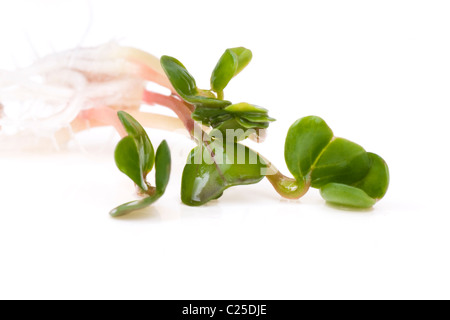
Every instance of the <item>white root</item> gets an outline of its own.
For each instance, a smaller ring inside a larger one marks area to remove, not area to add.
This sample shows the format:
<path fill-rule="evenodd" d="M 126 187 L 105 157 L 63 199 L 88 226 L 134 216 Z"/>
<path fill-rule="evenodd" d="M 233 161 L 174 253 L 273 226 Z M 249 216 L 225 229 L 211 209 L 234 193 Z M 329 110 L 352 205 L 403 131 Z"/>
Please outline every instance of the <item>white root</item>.
<path fill-rule="evenodd" d="M 178 119 L 157 115 L 150 115 L 146 116 L 139 110 L 147 81 L 152 81 L 173 90 L 159 63 L 159 59 L 143 51 L 137 49 L 122 47 L 113 42 L 93 48 L 80 48 L 50 55 L 39 60 L 29 67 L 14 71 L 0 71 L 0 137 L 15 135 L 22 136 L 32 135 L 52 138 L 60 131 L 72 126 L 79 117 L 83 117 L 83 111 L 106 107 L 116 110 L 127 110 L 139 117 L 149 126 L 160 128 L 168 126 L 174 130 L 180 129 L 182 124 Z M 92 119 L 98 121 L 99 125 L 106 125 L 99 119 Z"/>

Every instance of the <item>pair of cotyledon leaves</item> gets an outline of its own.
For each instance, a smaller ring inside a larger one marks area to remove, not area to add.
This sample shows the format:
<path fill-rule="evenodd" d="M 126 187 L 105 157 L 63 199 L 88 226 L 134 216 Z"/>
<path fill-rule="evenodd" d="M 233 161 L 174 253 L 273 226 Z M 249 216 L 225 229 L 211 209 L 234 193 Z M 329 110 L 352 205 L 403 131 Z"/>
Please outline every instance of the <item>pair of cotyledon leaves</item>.
<path fill-rule="evenodd" d="M 389 183 L 389 173 L 388 166 L 382 158 L 375 154 L 366 152 L 361 146 L 342 138 L 335 138 L 332 131 L 320 117 L 309 116 L 296 121 L 289 130 L 285 146 L 285 157 L 287 165 L 300 187 L 309 186 L 320 189 L 322 197 L 328 202 L 349 207 L 366 208 L 372 207 L 379 199 L 383 198 L 387 191 Z"/>
<path fill-rule="evenodd" d="M 341 138 L 335 138 L 332 131 L 321 118 L 312 116 L 297 120 L 288 131 L 285 147 L 285 158 L 289 169 L 295 178 L 298 188 L 309 188 L 309 186 L 320 189 L 323 197 L 328 202 L 345 206 L 359 208 L 369 208 L 385 195 L 389 184 L 389 174 L 387 165 L 382 158 L 372 153 L 367 153 L 361 146 Z M 191 151 L 182 176 L 181 196 L 183 203 L 192 206 L 199 206 L 222 196 L 223 192 L 232 186 L 254 184 L 262 180 L 265 176 L 268 165 L 256 152 L 238 143 L 227 143 L 218 140 L 208 143 L 203 143 Z M 165 141 L 161 143 L 155 155 L 150 141 L 144 129 L 129 115 L 124 112 L 119 112 L 119 117 L 129 135 L 119 142 L 115 154 L 116 163 L 120 170 L 131 178 L 146 196 L 144 199 L 122 205 L 111 212 L 112 216 L 120 216 L 135 210 L 144 208 L 159 199 L 165 191 L 170 176 L 170 152 Z M 151 170 L 156 162 L 156 188 L 150 187 L 145 179 Z"/>
<path fill-rule="evenodd" d="M 322 197 L 328 202 L 348 207 L 363 208 L 371 207 L 386 194 L 389 183 L 389 174 L 387 165 L 382 158 L 375 154 L 366 152 L 362 147 L 350 141 L 340 138 L 335 138 L 333 133 L 323 119 L 311 115 L 296 121 L 289 130 L 285 146 L 285 157 L 287 165 L 297 183 L 293 190 L 312 187 L 320 189 Z M 257 153 L 246 147 L 237 143 L 221 145 L 217 141 L 213 151 L 205 145 L 195 148 L 191 153 L 183 174 L 182 189 L 182 201 L 186 204 L 194 206 L 202 205 L 221 196 L 227 188 L 238 185 L 254 184 L 262 180 L 268 170 L 268 164 Z M 203 154 L 203 161 L 199 163 L 199 154 Z M 246 151 L 239 153 L 239 148 Z M 240 160 L 236 157 L 240 154 Z"/>
<path fill-rule="evenodd" d="M 144 128 L 131 116 L 127 112 L 119 111 L 118 116 L 128 135 L 121 140 L 116 147 L 115 154 L 115 160 L 117 167 L 133 181 L 139 188 L 141 194 L 146 195 L 143 199 L 124 204 L 114 209 L 110 213 L 113 217 L 117 217 L 125 215 L 133 211 L 147 207 L 159 199 L 164 194 L 169 180 L 171 167 L 171 157 L 169 148 L 167 142 L 163 141 L 159 146 L 155 154 L 153 146 Z M 155 165 L 155 187 L 150 186 L 147 180 L 147 175 L 150 173 Z"/>
<path fill-rule="evenodd" d="M 235 130 L 240 129 L 243 131 L 264 129 L 268 127 L 270 122 L 276 120 L 268 116 L 268 112 L 266 109 L 246 103 L 233 104 L 229 101 L 223 99 L 223 91 L 230 81 L 246 67 L 250 62 L 252 58 L 252 54 L 250 50 L 242 47 L 227 49 L 221 57 L 211 75 L 211 90 L 202 90 L 197 87 L 195 80 L 182 63 L 173 57 L 165 56 L 161 57 L 161 64 L 173 87 L 184 101 L 195 106 L 195 109 L 192 115 L 193 119 L 213 128 L 219 131 L 223 134 L 226 134 L 226 130 Z M 243 134 L 236 138 L 240 140 L 245 139 L 248 135 Z"/>

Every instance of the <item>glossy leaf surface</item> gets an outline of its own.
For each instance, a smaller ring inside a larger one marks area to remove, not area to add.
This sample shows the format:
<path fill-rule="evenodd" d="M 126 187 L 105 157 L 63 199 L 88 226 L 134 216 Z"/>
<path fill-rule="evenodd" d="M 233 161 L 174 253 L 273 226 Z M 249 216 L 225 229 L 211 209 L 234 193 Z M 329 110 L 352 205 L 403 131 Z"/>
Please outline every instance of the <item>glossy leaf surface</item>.
<path fill-rule="evenodd" d="M 256 130 L 260 129 L 264 129 L 268 127 L 270 122 L 276 121 L 270 117 L 269 117 L 266 109 L 246 103 L 241 103 L 237 104 L 231 105 L 223 109 L 205 108 L 197 108 L 192 115 L 193 119 L 220 131 L 225 138 L 227 130 L 242 130 L 242 133 L 235 132 L 238 141 L 245 139 L 248 135 L 247 130 L 252 129 Z"/>
<path fill-rule="evenodd" d="M 333 133 L 324 120 L 318 117 L 312 116 L 297 120 L 290 128 L 287 135 L 285 146 L 285 157 L 288 168 L 295 178 L 300 181 L 305 181 L 311 173 L 312 167 L 317 161 L 319 156 L 331 141 L 333 137 Z"/>
<path fill-rule="evenodd" d="M 153 196 L 149 196 L 142 199 L 126 203 L 114 209 L 109 213 L 113 217 L 119 217 L 124 216 L 135 211 L 144 209 L 152 204 L 158 200 L 162 195 L 163 194 L 156 194 Z"/>
<path fill-rule="evenodd" d="M 153 147 L 145 131 L 139 123 L 131 116 L 125 112 L 120 111 L 119 117 L 125 129 L 129 135 L 123 138 L 118 144 L 115 151 L 115 160 L 119 170 L 126 174 L 141 190 L 142 193 L 146 195 L 145 199 L 130 202 L 122 205 L 116 208 L 110 212 L 111 216 L 116 217 L 122 216 L 136 210 L 142 209 L 153 203 L 163 195 L 166 189 L 169 179 L 171 167 L 171 157 L 169 148 L 166 141 L 163 141 L 158 148 L 155 157 Z M 154 163 L 156 163 L 155 173 L 156 187 L 150 187 L 146 180 L 147 175 L 152 168 Z"/>
<path fill-rule="evenodd" d="M 148 187 L 145 181 L 145 176 L 142 169 L 141 161 L 138 147 L 136 142 L 134 138 L 130 136 L 127 136 L 120 141 L 116 147 L 115 152 L 115 160 L 116 164 L 120 171 L 127 175 L 130 179 L 144 191 L 148 191 Z"/>
<path fill-rule="evenodd" d="M 365 177 L 361 181 L 357 182 L 354 186 L 363 190 L 371 197 L 378 200 L 384 197 L 388 189 L 390 177 L 389 176 L 389 171 L 388 167 L 386 163 L 381 157 L 377 155 L 372 153 L 368 153 L 370 160 L 370 167 L 369 171 Z"/>
<path fill-rule="evenodd" d="M 234 77 L 242 71 L 250 62 L 252 58 L 252 52 L 248 49 L 241 47 L 235 48 L 227 49 L 221 57 L 218 62 L 212 74 L 211 79 L 211 87 L 214 91 L 218 92 L 222 92 L 231 80 Z"/>
<path fill-rule="evenodd" d="M 319 117 L 311 116 L 297 120 L 290 128 L 287 136 L 285 148 L 285 158 L 289 169 L 296 179 L 298 186 L 305 185 L 320 189 L 324 199 L 330 202 L 342 205 L 363 208 L 369 207 L 384 196 L 389 184 L 389 171 L 386 163 L 382 158 L 372 153 L 368 153 L 359 145 L 345 139 L 333 137 L 333 133 L 326 123 Z M 291 193 L 285 189 L 286 195 L 289 199 Z M 278 185 L 276 180 L 271 182 Z"/>
<path fill-rule="evenodd" d="M 156 193 L 163 194 L 165 191 L 169 181 L 171 170 L 171 156 L 169 147 L 166 141 L 164 139 L 159 146 L 156 153 L 155 168 L 155 175 Z"/>
<path fill-rule="evenodd" d="M 154 149 L 152 144 L 145 130 L 132 116 L 125 112 L 119 110 L 118 116 L 124 128 L 130 137 L 134 140 L 136 144 L 139 157 L 140 166 L 144 177 L 152 170 L 155 161 L 154 154 Z"/>
<path fill-rule="evenodd" d="M 163 56 L 161 59 L 161 65 L 175 90 L 184 100 L 198 107 L 219 108 L 225 107 L 231 104 L 231 102 L 224 100 L 214 98 L 198 89 L 194 78 L 187 70 L 182 63 L 173 57 Z"/>
<path fill-rule="evenodd" d="M 312 186 L 316 188 L 320 188 L 329 183 L 333 183 L 352 184 L 359 181 L 367 175 L 370 167 L 370 162 L 369 157 L 364 149 L 360 146 L 347 140 L 341 138 L 337 138 L 330 143 L 324 150 L 314 166 L 311 174 Z"/>
<path fill-rule="evenodd" d="M 156 153 L 155 162 L 155 172 L 156 188 L 153 189 L 151 194 L 140 200 L 133 201 L 122 205 L 116 208 L 110 212 L 110 216 L 116 217 L 123 216 L 134 211 L 146 208 L 147 207 L 157 201 L 164 193 L 168 184 L 170 176 L 171 168 L 171 156 L 169 148 L 167 142 L 164 140 L 159 146 Z"/>
<path fill-rule="evenodd" d="M 180 61 L 172 57 L 166 56 L 162 56 L 160 60 L 163 68 L 171 83 L 175 89 L 182 97 L 189 96 L 193 96 L 197 94 L 197 87 L 196 82 L 194 78 Z"/>
<path fill-rule="evenodd" d="M 266 165 L 260 157 L 252 150 L 240 144 L 224 144 L 216 142 L 208 146 L 197 147 L 191 151 L 183 173 L 182 186 L 182 202 L 191 206 L 198 206 L 220 197 L 226 189 L 233 186 L 253 184 L 259 182 L 264 178 L 263 171 Z"/>
<path fill-rule="evenodd" d="M 366 193 L 361 189 L 343 184 L 334 183 L 330 183 L 321 188 L 321 194 L 324 199 L 328 202 L 335 204 L 349 207 L 360 208 L 369 208 L 373 206 L 376 202 L 376 200 L 372 198 Z"/>

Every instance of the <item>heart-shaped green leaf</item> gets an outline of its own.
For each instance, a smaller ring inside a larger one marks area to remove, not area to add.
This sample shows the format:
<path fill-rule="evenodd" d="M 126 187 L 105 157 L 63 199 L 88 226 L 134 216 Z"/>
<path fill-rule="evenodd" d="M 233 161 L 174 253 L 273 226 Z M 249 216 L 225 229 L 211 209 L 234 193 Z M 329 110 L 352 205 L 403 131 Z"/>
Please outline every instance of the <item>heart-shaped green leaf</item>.
<path fill-rule="evenodd" d="M 141 161 L 138 146 L 135 139 L 131 136 L 127 136 L 120 141 L 117 146 L 115 150 L 115 161 L 118 168 L 125 174 L 137 185 L 144 191 L 148 191 L 148 187 L 145 180 L 145 176 L 142 169 Z"/>
<path fill-rule="evenodd" d="M 287 136 L 285 148 L 285 158 L 289 169 L 294 176 L 299 186 L 319 188 L 326 201 L 342 205 L 362 208 L 371 207 L 376 201 L 384 196 L 387 190 L 389 182 L 389 170 L 383 159 L 373 153 L 368 153 L 360 146 L 345 139 L 333 137 L 333 133 L 326 123 L 320 117 L 310 116 L 298 120 L 290 128 Z M 294 183 L 280 174 L 279 177 L 269 179 L 279 193 L 288 198 L 293 197 L 295 194 L 287 189 L 277 188 L 284 180 Z M 306 192 L 304 188 L 300 190 Z"/>
<path fill-rule="evenodd" d="M 212 74 L 211 79 L 211 87 L 214 91 L 218 92 L 222 92 L 231 80 L 234 77 L 242 71 L 250 62 L 252 58 L 252 52 L 244 47 L 235 48 L 227 49 L 221 57 L 218 62 Z"/>
<path fill-rule="evenodd" d="M 349 207 L 360 208 L 369 208 L 373 206 L 377 201 L 368 195 L 364 191 L 360 189 L 355 187 L 337 183 L 330 183 L 321 188 L 321 195 L 327 202 L 335 204 Z"/>
<path fill-rule="evenodd" d="M 325 122 L 325 121 L 318 117 L 314 116 L 310 116 L 298 120 L 291 126 L 288 132 L 285 145 L 285 157 L 288 168 L 296 179 L 305 183 L 310 177 L 313 165 L 317 162 L 318 158 L 323 151 L 329 144 L 333 137 L 333 132 Z"/>
<path fill-rule="evenodd" d="M 336 138 L 326 147 L 313 168 L 311 177 L 312 179 L 312 186 L 315 188 L 320 188 L 329 183 L 338 183 L 350 185 L 360 180 L 366 176 L 370 168 L 370 162 L 369 157 L 366 152 L 361 146 L 342 138 Z"/>
<path fill-rule="evenodd" d="M 198 107 L 219 108 L 225 107 L 231 104 L 231 102 L 211 97 L 202 90 L 198 90 L 195 80 L 180 61 L 172 57 L 164 56 L 161 59 L 161 65 L 172 85 L 182 99 Z"/>
<path fill-rule="evenodd" d="M 226 189 L 233 186 L 253 184 L 261 181 L 264 177 L 264 169 L 267 166 L 258 154 L 247 147 L 239 144 L 224 144 L 215 142 L 208 145 L 204 145 L 194 148 L 189 155 L 188 162 L 184 169 L 182 183 L 182 202 L 191 206 L 198 206 L 220 197 Z"/>
<path fill-rule="evenodd" d="M 387 191 L 389 184 L 389 171 L 388 167 L 386 163 L 381 157 L 377 155 L 372 153 L 368 153 L 370 160 L 370 167 L 369 171 L 365 177 L 361 181 L 357 182 L 354 186 L 364 191 L 371 197 L 378 200 L 383 198 Z"/>
<path fill-rule="evenodd" d="M 152 170 L 154 163 L 154 149 L 150 140 L 145 130 L 132 116 L 127 113 L 123 111 L 119 111 L 118 116 L 129 137 L 133 138 L 136 144 L 139 156 L 139 161 L 142 172 L 144 179 L 148 173 Z"/>

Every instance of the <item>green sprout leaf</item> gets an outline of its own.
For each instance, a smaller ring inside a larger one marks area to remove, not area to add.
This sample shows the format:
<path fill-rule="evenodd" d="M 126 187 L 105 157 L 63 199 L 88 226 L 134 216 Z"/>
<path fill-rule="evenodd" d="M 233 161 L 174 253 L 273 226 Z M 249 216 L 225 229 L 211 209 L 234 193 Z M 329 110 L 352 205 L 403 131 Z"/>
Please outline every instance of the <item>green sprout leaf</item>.
<path fill-rule="evenodd" d="M 160 60 L 161 60 L 161 64 L 165 72 L 172 84 L 175 89 L 180 95 L 185 96 L 193 96 L 197 94 L 197 87 L 196 82 L 194 78 L 180 61 L 172 57 L 166 56 L 162 56 Z"/>
<path fill-rule="evenodd" d="M 161 195 L 158 196 L 154 195 L 156 196 L 151 196 L 143 198 L 143 199 L 130 202 L 124 204 L 119 206 L 111 211 L 110 215 L 115 218 L 124 216 L 138 210 L 141 210 L 146 208 L 158 200 L 161 196 Z"/>
<path fill-rule="evenodd" d="M 296 179 L 305 183 L 310 177 L 312 168 L 318 158 L 325 148 L 331 141 L 333 137 L 333 132 L 321 118 L 313 116 L 309 116 L 298 120 L 290 127 L 286 140 L 285 147 L 285 157 L 288 168 Z"/>
<path fill-rule="evenodd" d="M 360 181 L 354 184 L 354 186 L 363 190 L 371 197 L 378 200 L 382 199 L 385 195 L 388 189 L 390 177 L 389 176 L 389 171 L 388 167 L 386 163 L 381 157 L 377 155 L 372 153 L 368 153 L 371 162 L 369 171 L 367 175 Z"/>
<path fill-rule="evenodd" d="M 164 56 L 161 59 L 161 65 L 174 88 L 183 100 L 198 107 L 217 108 L 223 108 L 231 104 L 231 102 L 214 98 L 214 95 L 203 90 L 198 89 L 195 80 L 180 61 L 172 57 Z"/>
<path fill-rule="evenodd" d="M 328 202 L 345 206 L 364 208 L 373 206 L 377 200 L 381 199 L 386 193 L 389 183 L 389 173 L 387 165 L 382 158 L 372 153 L 368 153 L 360 146 L 350 141 L 340 138 L 334 138 L 333 133 L 326 123 L 319 117 L 310 116 L 298 120 L 290 128 L 287 136 L 285 148 L 285 156 L 287 165 L 297 182 L 296 186 L 300 187 L 309 186 L 320 189 L 323 197 Z M 288 193 L 290 191 L 280 190 Z M 289 197 L 290 193 L 285 195 Z"/>
<path fill-rule="evenodd" d="M 155 170 L 156 194 L 162 195 L 165 191 L 169 181 L 171 170 L 171 156 L 169 147 L 166 141 L 164 139 L 159 146 L 156 153 Z"/>
<path fill-rule="evenodd" d="M 340 138 L 336 138 L 326 147 L 316 163 L 313 167 L 312 172 L 312 187 L 319 188 L 327 184 L 333 182 L 335 183 L 350 184 L 357 182 L 367 175 L 370 167 L 370 160 L 365 150 L 360 146 L 347 140 Z"/>
<path fill-rule="evenodd" d="M 192 206 L 197 206 L 202 205 L 221 196 L 225 190 L 233 186 L 253 184 L 257 183 L 264 178 L 264 170 L 267 166 L 258 154 L 247 147 L 240 144 L 224 144 L 217 142 L 206 145 L 199 146 L 193 149 L 190 154 L 183 173 L 181 194 L 183 203 Z"/>
<path fill-rule="evenodd" d="M 211 79 L 211 89 L 219 93 L 222 92 L 231 80 L 234 77 L 242 71 L 250 62 L 252 58 L 252 52 L 244 47 L 239 47 L 226 50 L 219 60 L 212 74 Z"/>
<path fill-rule="evenodd" d="M 119 110 L 118 116 L 129 137 L 131 137 L 135 142 L 138 150 L 140 166 L 144 177 L 152 170 L 154 163 L 154 149 L 152 144 L 145 130 L 132 116 L 125 112 Z"/>
<path fill-rule="evenodd" d="M 258 130 L 268 128 L 270 122 L 276 121 L 274 119 L 268 116 L 268 112 L 266 109 L 246 103 L 240 103 L 231 105 L 223 109 L 205 108 L 197 108 L 192 115 L 192 118 L 197 121 L 201 121 L 205 125 L 207 125 L 221 132 L 224 138 L 228 130 L 232 130 L 236 138 L 236 142 L 245 139 L 251 134 L 255 133 L 258 134 Z M 212 135 L 217 136 L 216 132 L 212 132 Z"/>
<path fill-rule="evenodd" d="M 130 179 L 144 191 L 148 191 L 148 187 L 145 180 L 146 175 L 144 173 L 142 167 L 143 167 L 140 160 L 140 153 L 135 139 L 131 136 L 127 136 L 120 141 L 117 146 L 115 150 L 115 160 L 116 164 L 120 171 L 127 175 Z"/>
<path fill-rule="evenodd" d="M 152 204 L 164 194 L 169 180 L 171 164 L 171 160 L 170 151 L 166 141 L 163 141 L 158 148 L 155 156 L 153 147 L 149 138 L 142 126 L 131 116 L 125 112 L 121 111 L 117 114 L 125 129 L 129 135 L 121 140 L 118 144 L 115 151 L 115 159 L 117 167 L 135 183 L 146 197 L 142 200 L 134 201 L 121 205 L 110 212 L 111 216 L 116 217 L 122 216 L 136 210 L 144 208 Z M 147 176 L 155 164 L 156 187 L 151 187 L 146 180 Z"/>
<path fill-rule="evenodd" d="M 372 198 L 366 193 L 361 189 L 343 184 L 335 183 L 330 183 L 321 188 L 321 195 L 326 201 L 330 203 L 348 207 L 361 208 L 369 208 L 373 206 L 376 202 L 376 200 Z"/>
<path fill-rule="evenodd" d="M 114 217 L 118 217 L 123 216 L 137 210 L 143 209 L 149 206 L 155 202 L 164 194 L 169 181 L 171 169 L 171 157 L 169 148 L 167 142 L 164 140 L 159 146 L 156 153 L 155 162 L 155 172 L 156 188 L 152 189 L 152 192 L 143 199 L 130 202 L 122 205 L 114 209 L 109 214 Z"/>

